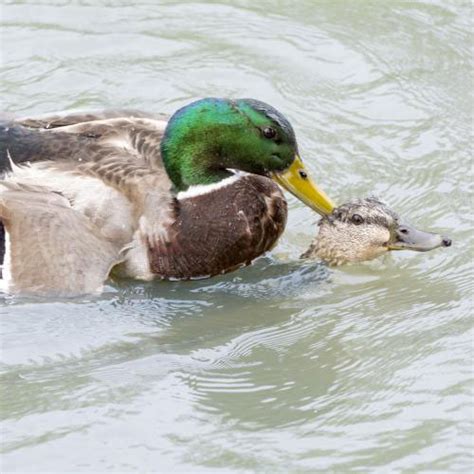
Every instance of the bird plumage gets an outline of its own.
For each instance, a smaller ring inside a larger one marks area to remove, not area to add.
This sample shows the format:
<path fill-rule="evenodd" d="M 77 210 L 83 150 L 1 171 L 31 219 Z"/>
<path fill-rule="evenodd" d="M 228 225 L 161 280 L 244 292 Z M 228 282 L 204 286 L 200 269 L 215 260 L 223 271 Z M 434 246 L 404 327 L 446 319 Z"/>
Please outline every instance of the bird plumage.
<path fill-rule="evenodd" d="M 115 272 L 124 276 L 143 279 L 162 278 L 180 279 L 199 278 L 226 272 L 247 264 L 273 246 L 285 228 L 287 208 L 281 190 L 268 177 L 239 173 L 229 184 L 192 196 L 175 192 L 161 160 L 160 145 L 167 122 L 164 116 L 154 118 L 147 114 L 127 111 L 109 111 L 102 113 L 58 115 L 21 119 L 9 122 L 0 127 L 0 164 L 4 175 L 0 192 L 3 220 L 10 244 L 5 258 L 14 262 L 4 274 L 12 291 L 66 294 L 88 293 L 100 288 L 110 269 L 115 266 Z"/>

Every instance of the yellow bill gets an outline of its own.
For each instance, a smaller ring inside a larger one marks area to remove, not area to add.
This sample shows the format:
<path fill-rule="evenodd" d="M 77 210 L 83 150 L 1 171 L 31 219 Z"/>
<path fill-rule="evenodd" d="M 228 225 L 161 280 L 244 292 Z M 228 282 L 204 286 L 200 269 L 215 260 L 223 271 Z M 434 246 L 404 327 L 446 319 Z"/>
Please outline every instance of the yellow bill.
<path fill-rule="evenodd" d="M 316 185 L 311 178 L 304 165 L 300 157 L 297 154 L 291 166 L 287 170 L 277 173 L 272 173 L 272 179 L 282 186 L 315 211 L 322 215 L 331 213 L 335 206 L 329 197 L 320 189 Z"/>

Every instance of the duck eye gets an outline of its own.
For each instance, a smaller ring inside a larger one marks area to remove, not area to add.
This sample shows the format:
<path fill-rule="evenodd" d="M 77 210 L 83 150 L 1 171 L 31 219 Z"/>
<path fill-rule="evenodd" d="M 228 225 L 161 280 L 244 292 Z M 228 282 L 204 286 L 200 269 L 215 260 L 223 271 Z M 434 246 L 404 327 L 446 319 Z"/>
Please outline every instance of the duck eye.
<path fill-rule="evenodd" d="M 272 139 L 276 137 L 276 131 L 274 128 L 270 127 L 265 127 L 262 131 L 263 134 L 265 138 Z"/>
<path fill-rule="evenodd" d="M 303 170 L 299 170 L 298 172 L 301 178 L 306 180 L 308 177 L 307 172 Z"/>
<path fill-rule="evenodd" d="M 358 214 L 353 214 L 351 218 L 351 222 L 356 225 L 359 225 L 363 223 L 364 221 L 364 219 Z"/>

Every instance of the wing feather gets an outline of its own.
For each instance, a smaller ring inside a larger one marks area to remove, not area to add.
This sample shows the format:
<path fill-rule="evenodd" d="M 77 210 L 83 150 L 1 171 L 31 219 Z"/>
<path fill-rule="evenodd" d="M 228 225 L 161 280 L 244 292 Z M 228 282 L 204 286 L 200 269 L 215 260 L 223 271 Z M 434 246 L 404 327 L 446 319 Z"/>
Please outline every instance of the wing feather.
<path fill-rule="evenodd" d="M 19 124 L 31 128 L 50 129 L 99 120 L 115 118 L 137 118 L 160 119 L 166 120 L 166 114 L 159 114 L 159 115 L 133 109 L 114 109 L 110 110 L 98 110 L 75 112 L 62 112 L 32 117 L 28 117 L 18 118 L 13 121 Z"/>
<path fill-rule="evenodd" d="M 122 260 L 120 249 L 102 236 L 100 232 L 87 218 L 70 207 L 69 202 L 62 195 L 50 191 L 40 186 L 29 186 L 16 183 L 1 182 L 0 187 L 0 215 L 6 230 L 6 250 L 3 276 L 9 292 L 19 293 L 67 296 L 99 292 L 112 267 Z"/>
<path fill-rule="evenodd" d="M 125 156 L 132 161 L 138 161 L 154 169 L 163 169 L 160 151 L 160 144 L 167 122 L 166 115 L 153 116 L 140 112 L 132 112 L 136 115 L 119 115 L 120 111 L 112 111 L 98 114 L 67 115 L 63 117 L 50 116 L 38 119 L 32 118 L 0 123 L 0 169 L 9 170 L 7 155 L 8 151 L 15 163 L 46 161 L 74 163 L 78 165 L 85 162 L 98 162 L 114 154 Z"/>

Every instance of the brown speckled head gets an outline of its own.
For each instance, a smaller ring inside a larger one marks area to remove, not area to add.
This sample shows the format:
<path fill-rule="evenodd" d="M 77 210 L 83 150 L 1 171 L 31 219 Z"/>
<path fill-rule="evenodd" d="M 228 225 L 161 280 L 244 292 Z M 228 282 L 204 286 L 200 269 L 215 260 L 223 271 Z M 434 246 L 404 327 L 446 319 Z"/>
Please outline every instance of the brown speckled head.
<path fill-rule="evenodd" d="M 335 209 L 332 213 L 322 218 L 319 223 L 319 233 L 308 249 L 301 257 L 306 258 L 319 258 L 331 265 L 339 265 L 347 263 L 371 260 L 391 250 L 406 250 L 427 251 L 442 246 L 451 246 L 451 240 L 436 234 L 420 231 L 410 226 L 401 223 L 399 216 L 392 210 L 379 200 L 372 198 L 357 199 L 344 204 Z"/>

